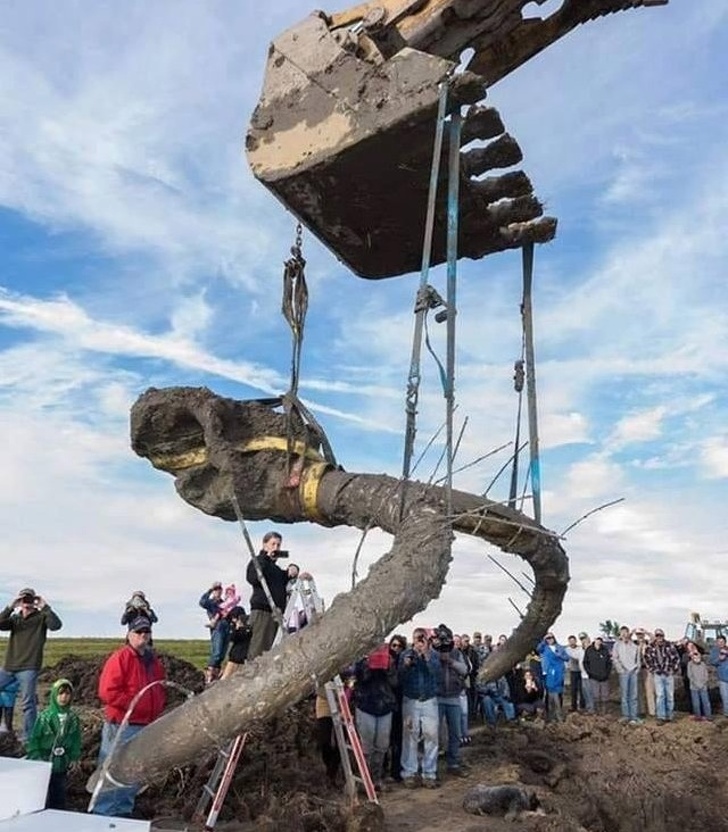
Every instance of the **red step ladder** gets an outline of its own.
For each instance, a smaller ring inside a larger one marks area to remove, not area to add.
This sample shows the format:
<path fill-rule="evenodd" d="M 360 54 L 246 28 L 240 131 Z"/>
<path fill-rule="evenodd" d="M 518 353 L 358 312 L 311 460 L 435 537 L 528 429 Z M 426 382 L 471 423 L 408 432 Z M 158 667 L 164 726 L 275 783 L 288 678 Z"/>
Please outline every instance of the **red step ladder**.
<path fill-rule="evenodd" d="M 193 816 L 195 822 L 204 822 L 204 832 L 211 832 L 214 828 L 228 791 L 248 734 L 244 733 L 239 735 L 225 748 L 220 750 L 213 770 L 205 786 Z"/>
<path fill-rule="evenodd" d="M 355 725 L 341 677 L 336 675 L 333 680 L 325 685 L 325 689 L 345 778 L 345 789 L 352 804 L 358 801 L 358 785 L 362 786 L 369 802 L 379 803 L 376 792 Z M 355 774 L 352 764 L 352 757 L 357 769 Z"/>

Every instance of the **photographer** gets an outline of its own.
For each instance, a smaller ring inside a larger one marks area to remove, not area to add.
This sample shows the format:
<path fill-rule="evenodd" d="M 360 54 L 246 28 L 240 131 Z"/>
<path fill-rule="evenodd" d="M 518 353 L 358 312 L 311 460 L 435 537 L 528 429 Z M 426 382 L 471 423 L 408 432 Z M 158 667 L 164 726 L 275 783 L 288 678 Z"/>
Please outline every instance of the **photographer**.
<path fill-rule="evenodd" d="M 269 600 L 268 593 L 279 612 L 279 619 L 285 610 L 287 599 L 288 571 L 278 566 L 275 560 L 287 557 L 289 553 L 282 550 L 282 537 L 279 533 L 271 531 L 263 536 L 261 552 L 248 565 L 246 575 L 247 582 L 253 587 L 250 603 L 251 611 L 249 621 L 252 633 L 248 654 L 248 660 L 254 659 L 271 648 L 274 643 L 279 623 L 274 616 Z M 310 580 L 312 576 L 308 573 L 301 573 L 298 577 Z M 256 563 L 257 562 L 263 582 L 261 581 Z"/>
<path fill-rule="evenodd" d="M 400 666 L 400 678 L 403 696 L 402 703 L 403 736 L 402 745 L 402 777 L 405 788 L 415 788 L 419 766 L 418 746 L 421 740 L 423 745 L 422 764 L 422 785 L 427 788 L 438 788 L 437 773 L 439 713 L 437 695 L 442 668 L 438 653 L 432 649 L 424 629 L 416 628 L 413 634 L 413 646 L 404 652 Z"/>
<path fill-rule="evenodd" d="M 461 710 L 460 697 L 465 685 L 465 680 L 468 673 L 468 665 L 461 651 L 455 647 L 453 632 L 446 626 L 440 623 L 434 634 L 431 643 L 439 658 L 441 670 L 438 688 L 438 701 L 439 721 L 445 720 L 447 728 L 448 740 L 446 755 L 447 770 L 449 774 L 460 777 L 463 773 L 460 758 L 461 724 Z"/>
<path fill-rule="evenodd" d="M 10 632 L 4 665 L 0 670 L 0 691 L 15 679 L 19 682 L 23 716 L 23 727 L 22 742 L 28 742 L 37 716 L 37 699 L 36 692 L 37 678 L 43 662 L 43 652 L 48 630 L 56 631 L 61 629 L 62 623 L 58 616 L 50 608 L 42 597 L 38 596 L 32 588 L 24 588 L 18 593 L 17 597 L 0 612 L 0 630 Z"/>
<path fill-rule="evenodd" d="M 248 617 L 244 609 L 238 606 L 232 609 L 228 616 L 231 625 L 230 638 L 231 644 L 226 665 L 221 678 L 226 679 L 247 661 L 252 632 L 248 622 Z"/>

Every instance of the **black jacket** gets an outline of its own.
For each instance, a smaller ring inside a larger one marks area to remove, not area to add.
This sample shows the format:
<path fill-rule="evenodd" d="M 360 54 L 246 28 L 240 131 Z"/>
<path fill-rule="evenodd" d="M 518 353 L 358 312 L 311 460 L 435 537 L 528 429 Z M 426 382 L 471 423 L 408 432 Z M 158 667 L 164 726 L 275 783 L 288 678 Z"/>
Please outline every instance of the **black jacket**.
<path fill-rule="evenodd" d="M 608 679 L 611 671 L 612 663 L 608 648 L 603 644 L 601 648 L 597 649 L 593 643 L 586 648 L 583 661 L 583 664 L 589 678 L 602 682 Z"/>
<path fill-rule="evenodd" d="M 246 661 L 250 642 L 252 634 L 251 628 L 247 624 L 240 627 L 233 627 L 230 632 L 231 644 L 228 657 L 230 661 L 236 664 L 242 664 Z"/>
<path fill-rule="evenodd" d="M 282 569 L 265 553 L 261 553 L 255 557 L 261 567 L 262 572 L 275 604 L 282 612 L 286 609 L 286 590 L 288 579 L 287 571 Z M 246 580 L 253 588 L 250 603 L 251 610 L 271 611 L 265 592 L 258 578 L 258 574 L 252 559 L 247 568 Z"/>
<path fill-rule="evenodd" d="M 355 707 L 367 714 L 375 716 L 383 716 L 397 710 L 397 697 L 395 691 L 395 687 L 397 683 L 397 672 L 392 661 L 388 670 L 378 669 L 373 670 L 369 668 L 367 658 L 357 662 L 355 669 L 356 683 L 353 696 Z"/>

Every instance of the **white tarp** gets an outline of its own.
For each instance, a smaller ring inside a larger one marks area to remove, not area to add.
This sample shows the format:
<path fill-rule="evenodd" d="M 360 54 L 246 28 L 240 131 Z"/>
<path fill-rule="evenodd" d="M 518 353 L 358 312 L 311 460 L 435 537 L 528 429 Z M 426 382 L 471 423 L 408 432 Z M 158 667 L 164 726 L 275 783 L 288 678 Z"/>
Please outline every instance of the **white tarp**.
<path fill-rule="evenodd" d="M 0 757 L 0 822 L 18 815 L 24 815 L 44 809 L 46 798 L 51 768 L 51 763 L 13 758 Z"/>
<path fill-rule="evenodd" d="M 113 830 L 113 832 L 149 832 L 151 822 L 108 817 L 55 810 L 45 810 L 40 812 L 16 817 L 9 820 L 0 821 L 0 831 L 5 832 L 105 832 Z"/>
<path fill-rule="evenodd" d="M 50 763 L 20 759 L 0 757 L 0 832 L 106 832 L 110 830 L 117 832 L 150 832 L 150 822 L 144 821 L 105 817 L 80 813 L 51 810 L 44 810 L 51 767 Z"/>

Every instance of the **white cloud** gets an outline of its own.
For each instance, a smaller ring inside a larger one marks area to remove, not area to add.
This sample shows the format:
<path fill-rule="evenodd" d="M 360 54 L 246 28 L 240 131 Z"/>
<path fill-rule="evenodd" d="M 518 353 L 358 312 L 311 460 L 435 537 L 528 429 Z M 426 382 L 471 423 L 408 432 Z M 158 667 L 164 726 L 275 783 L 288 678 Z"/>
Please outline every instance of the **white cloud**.
<path fill-rule="evenodd" d="M 659 437 L 662 432 L 662 423 L 667 413 L 667 407 L 662 405 L 642 412 L 629 414 L 616 424 L 612 440 L 612 445 L 623 446 L 630 443 L 650 441 Z"/>
<path fill-rule="evenodd" d="M 709 438 L 703 445 L 701 456 L 701 462 L 708 477 L 716 479 L 728 477 L 728 439 L 724 436 Z"/>
<path fill-rule="evenodd" d="M 605 498 L 618 494 L 624 480 L 624 475 L 621 467 L 600 454 L 594 454 L 572 465 L 566 472 L 565 480 L 569 490 L 580 500 Z"/>
<path fill-rule="evenodd" d="M 122 16 L 103 0 L 85 9 L 16 3 L 14 20 L 0 32 L 0 77 L 8 80 L 0 109 L 0 233 L 6 251 L 0 298 L 0 418 L 7 447 L 0 505 L 6 548 L 18 555 L 0 571 L 0 590 L 10 594 L 29 581 L 40 584 L 66 615 L 71 632 L 115 632 L 123 596 L 141 581 L 162 612 L 161 635 L 204 635 L 196 598 L 212 578 L 240 576 L 245 558 L 237 528 L 199 515 L 176 497 L 171 480 L 134 457 L 128 449 L 128 405 L 145 385 L 207 382 L 234 396 L 278 393 L 287 387 L 291 337 L 278 317 L 280 265 L 290 246 L 292 221 L 247 172 L 240 141 L 258 92 L 269 38 L 309 12 L 294 0 L 254 8 L 238 3 L 128 3 Z M 689 608 L 722 609 L 718 575 L 726 556 L 721 497 L 714 481 L 727 475 L 724 394 L 728 367 L 724 219 L 728 207 L 727 100 L 722 86 L 726 12 L 721 4 L 675 4 L 615 15 L 584 27 L 500 83 L 490 96 L 525 151 L 524 167 L 560 224 L 558 241 L 538 252 L 536 274 L 537 368 L 546 525 L 561 529 L 603 502 L 625 495 L 627 503 L 598 512 L 568 534 L 573 580 L 559 627 L 574 631 L 608 617 L 668 624 L 676 635 Z M 307 235 L 311 295 L 301 392 L 312 395 L 339 456 L 351 470 L 399 471 L 416 277 L 368 283 L 351 277 Z M 512 387 L 513 360 L 521 354 L 519 254 L 508 253 L 460 268 L 456 423 L 470 419 L 457 462 L 464 464 L 513 438 L 517 400 Z M 522 593 L 487 558 L 488 546 L 458 538 L 449 583 L 420 621 L 448 621 L 458 630 L 510 631 Z M 285 531 L 295 558 L 311 567 L 326 598 L 346 589 L 358 532 L 301 526 Z M 417 452 L 444 420 L 438 370 L 424 352 Z M 512 447 L 457 476 L 457 484 L 482 492 L 512 452 Z M 386 535 L 370 536 L 360 572 L 389 545 Z M 420 468 L 425 479 L 442 448 L 440 439 Z M 432 325 L 432 345 L 444 356 L 443 329 Z M 507 472 L 492 490 L 502 496 Z M 519 560 L 502 557 L 518 573 Z"/>

